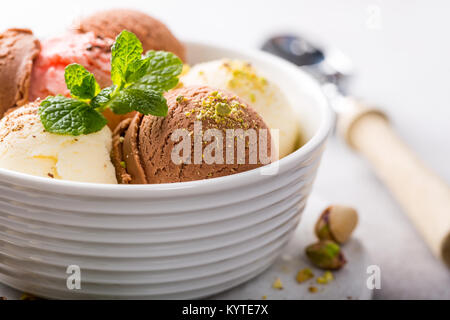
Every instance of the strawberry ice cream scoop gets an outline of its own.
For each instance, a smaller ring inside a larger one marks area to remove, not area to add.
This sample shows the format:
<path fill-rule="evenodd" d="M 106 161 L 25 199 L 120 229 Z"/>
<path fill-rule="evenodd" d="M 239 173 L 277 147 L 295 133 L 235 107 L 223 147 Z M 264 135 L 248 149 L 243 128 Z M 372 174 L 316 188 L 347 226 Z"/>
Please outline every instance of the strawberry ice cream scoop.
<path fill-rule="evenodd" d="M 34 64 L 31 78 L 30 99 L 32 101 L 38 98 L 44 99 L 49 95 L 55 95 L 60 94 L 68 96 L 69 92 L 66 86 L 64 76 L 64 70 L 66 66 L 72 63 L 77 63 L 82 65 L 89 71 L 94 74 L 100 86 L 105 87 L 111 85 L 110 71 L 111 47 L 113 40 L 106 38 L 98 38 L 92 32 L 81 34 L 72 34 L 72 33 L 42 41 L 40 54 Z"/>
<path fill-rule="evenodd" d="M 85 33 L 69 33 L 62 36 L 49 39 L 42 42 L 42 49 L 37 59 L 34 64 L 31 77 L 30 102 L 38 98 L 44 99 L 48 96 L 61 94 L 66 96 L 70 95 L 69 91 L 66 86 L 64 77 L 65 67 L 72 63 L 77 63 L 83 66 L 94 75 L 101 88 L 103 88 L 111 85 L 110 72 L 111 48 L 113 40 L 109 38 L 101 38 L 96 36 L 91 32 Z M 108 125 L 112 130 L 124 119 L 135 114 L 125 115 L 117 115 L 107 109 L 103 114 L 108 120 Z"/>

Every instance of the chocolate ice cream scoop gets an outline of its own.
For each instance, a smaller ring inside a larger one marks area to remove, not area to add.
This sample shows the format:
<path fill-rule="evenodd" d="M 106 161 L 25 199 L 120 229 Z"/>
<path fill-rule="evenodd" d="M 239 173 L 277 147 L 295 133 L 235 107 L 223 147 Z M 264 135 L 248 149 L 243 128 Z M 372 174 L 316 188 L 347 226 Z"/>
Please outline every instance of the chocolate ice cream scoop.
<path fill-rule="evenodd" d="M 113 9 L 99 12 L 78 21 L 75 26 L 76 31 L 83 33 L 88 32 L 93 32 L 98 36 L 110 38 L 114 39 L 121 31 L 126 30 L 134 33 L 142 43 L 144 51 L 153 50 L 162 50 L 172 52 L 185 62 L 185 48 L 163 23 L 156 19 L 142 12 L 128 9 Z"/>
<path fill-rule="evenodd" d="M 168 115 L 164 117 L 138 114 L 132 119 L 125 119 L 114 132 L 113 139 L 112 159 L 115 166 L 119 184 L 144 184 L 182 182 L 225 176 L 257 168 L 271 162 L 271 136 L 268 128 L 259 115 L 239 97 L 224 91 L 204 86 L 191 86 L 170 91 L 165 94 L 169 108 Z"/>
<path fill-rule="evenodd" d="M 40 43 L 38 39 L 34 37 L 33 33 L 27 29 L 10 29 L 0 34 L 0 119 L 8 109 L 20 106 L 28 102 L 31 75 L 34 60 L 38 55 L 40 51 Z"/>

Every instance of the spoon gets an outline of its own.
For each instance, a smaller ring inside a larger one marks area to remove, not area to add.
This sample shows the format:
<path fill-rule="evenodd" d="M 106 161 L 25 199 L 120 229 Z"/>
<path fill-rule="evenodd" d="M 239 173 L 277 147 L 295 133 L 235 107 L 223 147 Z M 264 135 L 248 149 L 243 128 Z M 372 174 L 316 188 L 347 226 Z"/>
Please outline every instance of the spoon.
<path fill-rule="evenodd" d="M 450 186 L 424 165 L 402 140 L 398 137 L 389 124 L 388 117 L 381 111 L 367 106 L 347 94 L 347 87 L 352 71 L 350 60 L 337 49 L 327 49 L 316 46 L 305 38 L 294 35 L 282 35 L 268 39 L 264 44 L 262 49 L 287 60 L 299 66 L 318 80 L 329 100 L 331 106 L 337 114 L 337 127 L 339 133 L 353 149 L 359 152 L 370 162 L 379 178 L 384 182 L 419 231 L 434 254 L 450 267 Z"/>

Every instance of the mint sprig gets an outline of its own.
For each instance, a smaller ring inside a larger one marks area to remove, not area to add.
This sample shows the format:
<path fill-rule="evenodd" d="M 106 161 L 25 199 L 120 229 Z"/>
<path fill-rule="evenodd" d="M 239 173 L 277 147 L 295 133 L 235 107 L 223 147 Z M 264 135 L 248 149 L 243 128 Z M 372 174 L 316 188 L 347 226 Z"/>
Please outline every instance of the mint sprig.
<path fill-rule="evenodd" d="M 162 94 L 178 84 L 178 76 L 182 70 L 182 61 L 172 53 L 161 51 L 148 51 L 144 57 L 141 43 L 133 33 L 124 30 L 118 35 L 112 48 L 111 71 L 111 78 L 113 85 L 101 90 L 93 74 L 89 73 L 84 67 L 78 64 L 68 65 L 65 70 L 65 82 L 71 94 L 71 98 L 62 96 L 50 96 L 40 103 L 39 112 L 41 121 L 46 131 L 57 134 L 78 136 L 84 134 L 88 134 L 100 131 L 108 123 L 101 113 L 108 107 L 116 114 L 124 114 L 134 111 L 147 115 L 166 116 L 168 111 L 167 101 Z"/>

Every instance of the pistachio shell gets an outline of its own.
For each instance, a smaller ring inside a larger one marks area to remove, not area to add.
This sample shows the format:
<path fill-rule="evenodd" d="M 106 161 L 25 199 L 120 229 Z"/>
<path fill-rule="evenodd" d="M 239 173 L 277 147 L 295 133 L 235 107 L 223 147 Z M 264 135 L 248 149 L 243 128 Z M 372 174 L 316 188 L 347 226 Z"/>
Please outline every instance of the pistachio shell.
<path fill-rule="evenodd" d="M 334 205 L 325 209 L 318 220 L 315 226 L 315 233 L 320 240 L 332 240 L 341 244 L 346 242 L 350 237 L 357 224 L 358 218 L 356 210 L 350 207 L 339 205 Z"/>
<path fill-rule="evenodd" d="M 315 228 L 315 233 L 317 237 L 321 240 L 334 240 L 329 227 L 329 215 L 331 208 L 332 207 L 327 207 L 322 213 L 316 223 Z"/>
<path fill-rule="evenodd" d="M 356 210 L 350 207 L 346 206 L 337 205 L 332 207 L 329 216 L 329 225 L 331 234 L 335 241 L 342 244 L 346 242 L 350 237 L 357 224 L 358 220 L 358 216 Z"/>

